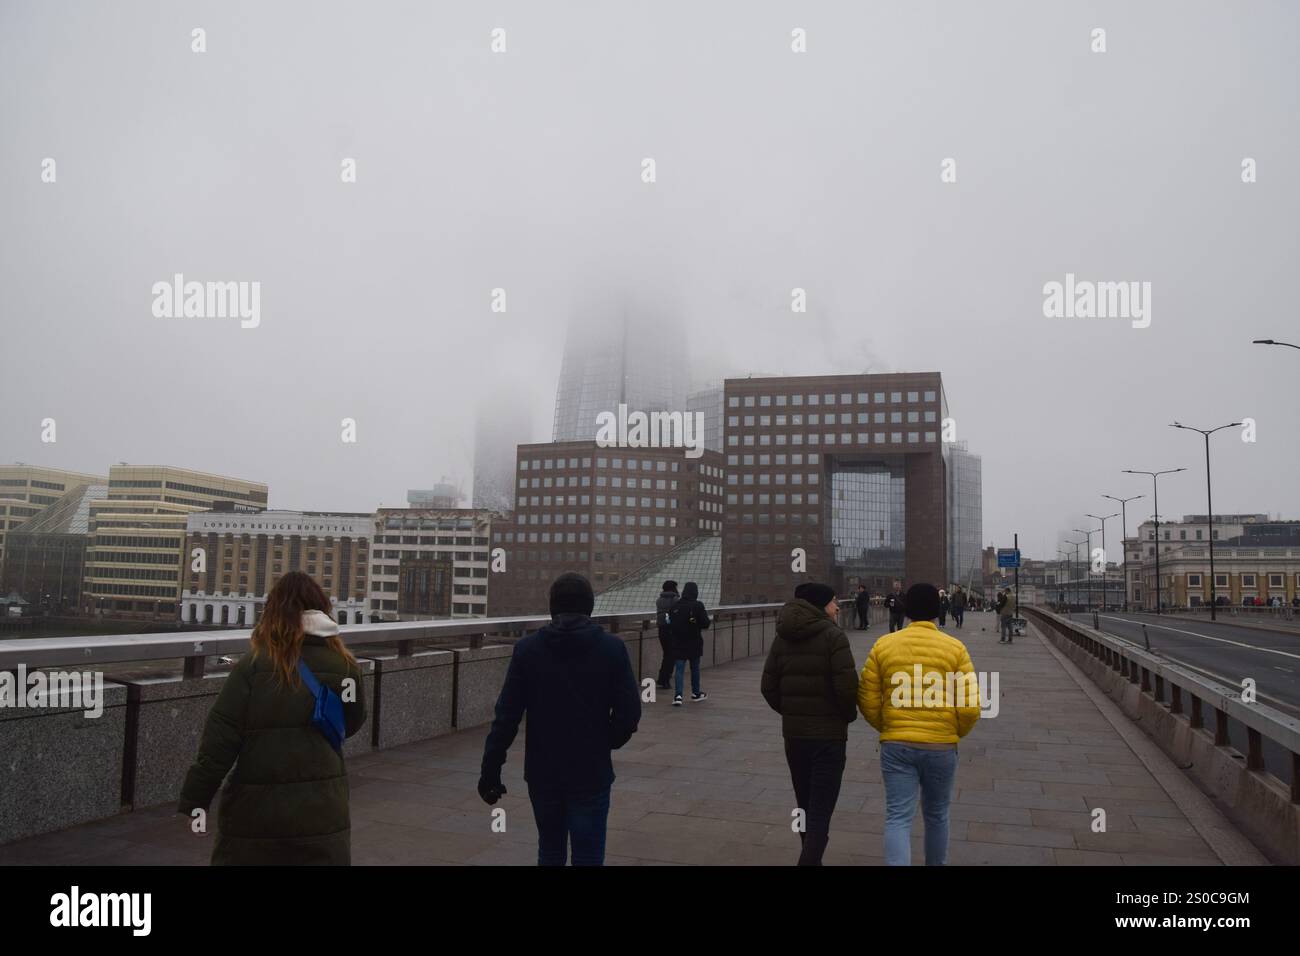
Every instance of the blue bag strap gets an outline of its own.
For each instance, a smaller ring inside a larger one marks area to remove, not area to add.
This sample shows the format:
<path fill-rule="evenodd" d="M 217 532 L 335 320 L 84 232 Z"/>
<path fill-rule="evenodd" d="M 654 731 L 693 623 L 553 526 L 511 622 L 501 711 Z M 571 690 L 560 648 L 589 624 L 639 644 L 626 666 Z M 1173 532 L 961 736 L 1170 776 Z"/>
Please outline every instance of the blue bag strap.
<path fill-rule="evenodd" d="M 298 664 L 298 669 L 301 676 L 308 689 L 314 697 L 319 697 L 321 688 L 319 681 L 305 663 L 301 655 Z"/>

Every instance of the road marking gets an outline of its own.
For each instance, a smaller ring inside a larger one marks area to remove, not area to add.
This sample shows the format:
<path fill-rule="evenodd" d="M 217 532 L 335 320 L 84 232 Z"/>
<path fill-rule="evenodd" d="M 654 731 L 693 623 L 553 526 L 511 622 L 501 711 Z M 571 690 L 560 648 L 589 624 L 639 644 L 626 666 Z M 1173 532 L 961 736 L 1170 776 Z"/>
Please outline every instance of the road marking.
<path fill-rule="evenodd" d="M 1142 622 L 1111 616 L 1105 616 L 1101 619 L 1116 621 L 1138 627 L 1146 626 L 1197 637 L 1203 639 L 1265 653 L 1270 653 L 1300 661 L 1300 654 L 1293 653 L 1270 648 L 1265 648 L 1245 643 L 1171 627 L 1164 625 Z"/>

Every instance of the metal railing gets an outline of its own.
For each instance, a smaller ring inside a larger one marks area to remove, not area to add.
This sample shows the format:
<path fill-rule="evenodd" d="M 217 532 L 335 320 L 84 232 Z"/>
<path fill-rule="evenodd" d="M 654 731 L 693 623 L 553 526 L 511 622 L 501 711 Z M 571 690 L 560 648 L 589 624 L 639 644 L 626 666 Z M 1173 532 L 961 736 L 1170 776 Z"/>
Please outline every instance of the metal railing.
<path fill-rule="evenodd" d="M 1214 681 L 1143 648 L 1036 607 L 1027 607 L 1023 610 L 1041 627 L 1052 630 L 1116 672 L 1175 715 L 1187 715 L 1191 727 L 1211 733 L 1216 746 L 1230 746 L 1230 725 L 1233 721 L 1245 728 L 1246 741 L 1245 757 L 1247 771 L 1267 774 L 1264 749 L 1266 740 L 1289 757 L 1291 803 L 1300 803 L 1300 721 L 1266 704 L 1244 701 L 1241 689 Z"/>
<path fill-rule="evenodd" d="M 209 658 L 246 653 L 250 646 L 251 628 L 215 631 L 14 639 L 0 640 L 0 671 L 75 664 L 82 668 L 114 664 L 182 660 L 184 677 L 202 677 Z M 340 636 L 353 652 L 369 647 L 395 646 L 399 656 L 409 656 L 420 648 L 464 641 L 462 647 L 479 648 L 492 639 L 511 642 L 550 621 L 549 615 L 340 625 Z M 655 626 L 656 610 L 594 615 L 592 619 L 613 633 L 629 629 L 648 630 Z M 722 622 L 733 618 L 773 616 L 780 604 L 723 605 L 709 610 L 712 617 Z"/>

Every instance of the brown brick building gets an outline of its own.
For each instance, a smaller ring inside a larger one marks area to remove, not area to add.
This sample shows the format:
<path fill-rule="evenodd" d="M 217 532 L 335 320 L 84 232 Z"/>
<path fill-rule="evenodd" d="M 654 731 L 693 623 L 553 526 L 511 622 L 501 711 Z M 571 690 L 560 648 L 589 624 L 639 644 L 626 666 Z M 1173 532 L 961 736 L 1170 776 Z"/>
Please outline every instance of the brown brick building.
<path fill-rule="evenodd" d="M 493 523 L 492 546 L 503 550 L 507 570 L 491 572 L 488 593 L 490 616 L 546 613 L 549 584 L 563 571 L 576 571 L 588 577 L 597 593 L 688 537 L 721 533 L 724 486 L 722 455 L 708 450 L 693 460 L 679 447 L 599 447 L 593 440 L 518 445 L 513 521 Z"/>
<path fill-rule="evenodd" d="M 899 578 L 908 584 L 926 580 L 942 587 L 948 576 L 947 460 L 942 431 L 948 410 L 939 373 L 728 379 L 724 386 L 723 430 L 726 484 L 722 556 L 722 602 L 743 603 L 786 600 L 800 581 L 821 579 L 846 594 L 860 581 L 877 593 Z M 806 571 L 794 570 L 795 548 L 806 554 Z"/>

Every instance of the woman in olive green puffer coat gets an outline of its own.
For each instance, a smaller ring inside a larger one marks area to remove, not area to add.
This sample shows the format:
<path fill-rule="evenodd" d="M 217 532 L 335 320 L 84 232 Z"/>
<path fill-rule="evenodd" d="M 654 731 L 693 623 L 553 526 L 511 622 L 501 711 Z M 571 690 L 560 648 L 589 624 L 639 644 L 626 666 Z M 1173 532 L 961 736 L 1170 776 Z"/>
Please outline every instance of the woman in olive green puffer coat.
<path fill-rule="evenodd" d="M 228 675 L 207 720 L 196 759 L 184 780 L 178 811 L 189 815 L 199 807 L 206 811 L 227 773 L 231 775 L 222 792 L 212 865 L 350 865 L 349 787 L 343 757 L 311 723 L 314 699 L 297 673 L 300 656 L 318 680 L 342 697 L 347 737 L 354 735 L 366 721 L 360 669 L 339 638 L 337 625 L 330 617 L 330 601 L 321 588 L 306 574 L 292 571 L 278 581 L 268 596 L 264 612 L 253 631 L 251 652 L 243 656 Z"/>

